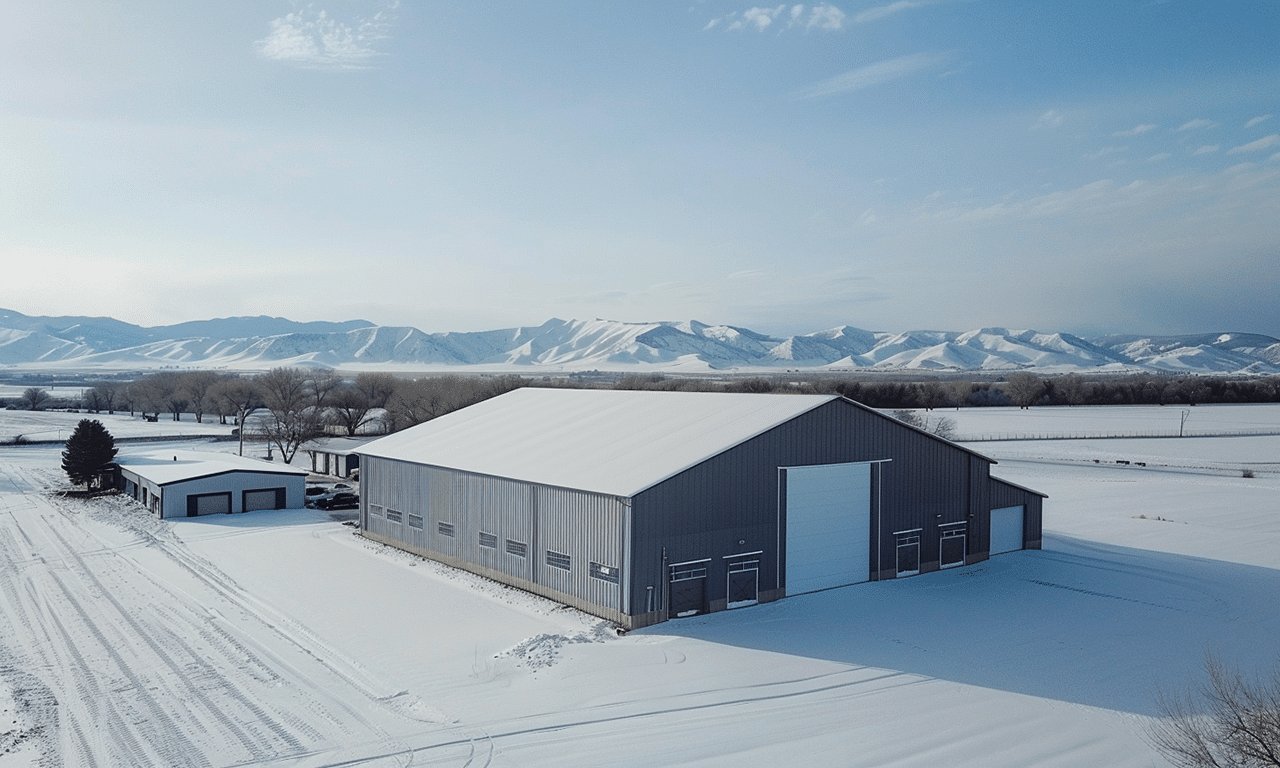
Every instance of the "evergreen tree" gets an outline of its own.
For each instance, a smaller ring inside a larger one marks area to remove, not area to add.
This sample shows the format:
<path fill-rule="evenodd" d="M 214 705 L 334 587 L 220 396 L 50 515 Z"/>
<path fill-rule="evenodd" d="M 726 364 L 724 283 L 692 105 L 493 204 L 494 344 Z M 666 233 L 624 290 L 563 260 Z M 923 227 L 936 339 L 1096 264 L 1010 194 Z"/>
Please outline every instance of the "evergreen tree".
<path fill-rule="evenodd" d="M 113 437 L 98 420 L 82 419 L 66 443 L 65 449 L 62 454 L 62 467 L 72 482 L 78 485 L 94 486 L 100 487 L 103 471 L 113 460 L 117 452 Z"/>

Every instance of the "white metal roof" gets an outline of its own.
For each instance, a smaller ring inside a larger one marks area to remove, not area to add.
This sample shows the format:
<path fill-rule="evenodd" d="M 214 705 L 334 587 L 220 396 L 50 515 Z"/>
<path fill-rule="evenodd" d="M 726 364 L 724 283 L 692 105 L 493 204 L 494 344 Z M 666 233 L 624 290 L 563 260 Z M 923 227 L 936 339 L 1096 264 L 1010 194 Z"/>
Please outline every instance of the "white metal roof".
<path fill-rule="evenodd" d="M 788 395 L 522 388 L 364 445 L 357 453 L 551 485 L 629 497 L 769 429 L 839 397 L 835 395 Z"/>
<path fill-rule="evenodd" d="M 268 462 L 232 454 L 178 450 L 169 450 L 117 456 L 116 463 L 123 468 L 160 486 L 233 471 L 282 474 L 307 475 L 307 470 L 293 468 L 288 465 Z"/>

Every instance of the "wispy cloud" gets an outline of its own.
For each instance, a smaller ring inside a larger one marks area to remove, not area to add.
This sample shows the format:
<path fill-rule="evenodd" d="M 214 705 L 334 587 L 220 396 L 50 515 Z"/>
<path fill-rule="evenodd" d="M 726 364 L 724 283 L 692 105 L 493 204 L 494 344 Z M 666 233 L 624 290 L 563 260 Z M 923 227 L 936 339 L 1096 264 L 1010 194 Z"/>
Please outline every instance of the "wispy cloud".
<path fill-rule="evenodd" d="M 1228 151 L 1228 154 L 1234 154 L 1257 151 L 1267 149 L 1273 147 L 1280 146 L 1280 134 L 1272 134 L 1270 135 L 1246 144 L 1235 147 Z"/>
<path fill-rule="evenodd" d="M 1220 149 L 1220 145 L 1203 145 L 1192 152 L 1193 155 L 1201 155 L 1215 153 Z"/>
<path fill-rule="evenodd" d="M 1170 158 L 1172 154 L 1168 153 L 1158 153 L 1148 158 L 1148 162 L 1159 162 Z"/>
<path fill-rule="evenodd" d="M 1065 117 L 1061 112 L 1051 109 L 1041 114 L 1036 121 L 1030 127 L 1031 131 L 1045 128 L 1052 128 L 1060 126 L 1064 121 Z"/>
<path fill-rule="evenodd" d="M 1137 136 L 1154 130 L 1157 126 L 1154 124 L 1140 124 L 1130 129 L 1121 131 L 1114 132 L 1113 135 L 1119 137 Z"/>
<path fill-rule="evenodd" d="M 899 0 L 887 5 L 870 8 L 856 14 L 853 18 L 854 23 L 862 24 L 880 20 L 904 11 L 920 7 L 929 4 L 920 0 Z"/>
<path fill-rule="evenodd" d="M 810 85 L 795 92 L 793 96 L 803 99 L 813 99 L 876 86 L 942 66 L 953 57 L 950 53 L 924 52 L 874 63 Z"/>
<path fill-rule="evenodd" d="M 741 17 L 729 24 L 729 29 L 739 29 L 750 26 L 754 27 L 759 31 L 763 31 L 773 24 L 774 20 L 780 16 L 785 9 L 785 5 L 779 5 L 771 8 L 761 7 L 754 7 L 742 12 Z"/>
<path fill-rule="evenodd" d="M 1123 152 L 1127 149 L 1126 147 L 1106 146 L 1094 152 L 1083 155 L 1084 159 L 1095 160 L 1101 159 L 1105 157 Z"/>
<path fill-rule="evenodd" d="M 1244 124 L 1244 128 L 1249 129 L 1270 119 L 1274 116 L 1269 114 L 1253 117 Z"/>
<path fill-rule="evenodd" d="M 1176 131 L 1181 132 L 1210 128 L 1219 125 L 1216 121 L 1200 118 L 1188 121 L 1177 128 Z"/>
<path fill-rule="evenodd" d="M 266 38 L 257 42 L 258 52 L 266 58 L 309 69 L 354 70 L 371 68 L 373 59 L 381 55 L 374 45 L 387 38 L 394 23 L 398 0 L 380 4 L 371 15 L 341 21 L 324 10 L 309 4 L 270 22 L 270 33 Z"/>
<path fill-rule="evenodd" d="M 939 0 L 898 0 L 887 5 L 870 8 L 851 16 L 835 5 L 828 3 L 813 5 L 802 4 L 753 7 L 741 12 L 737 11 L 712 19 L 703 28 L 708 30 L 723 26 L 727 30 L 753 29 L 760 32 L 778 25 L 780 32 L 788 29 L 834 31 L 840 31 L 852 24 L 868 24 L 916 8 L 936 3 Z"/>

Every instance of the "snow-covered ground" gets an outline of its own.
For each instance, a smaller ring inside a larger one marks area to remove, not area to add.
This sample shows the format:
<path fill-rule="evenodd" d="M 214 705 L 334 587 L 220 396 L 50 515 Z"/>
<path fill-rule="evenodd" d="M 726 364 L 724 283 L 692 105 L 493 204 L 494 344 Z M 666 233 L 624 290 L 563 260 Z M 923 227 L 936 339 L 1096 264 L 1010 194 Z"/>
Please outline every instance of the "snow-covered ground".
<path fill-rule="evenodd" d="M 148 422 L 140 416 L 131 416 L 127 413 L 72 413 L 61 411 L 46 411 L 0 410 L 0 444 L 14 442 L 16 437 L 28 441 L 66 441 L 81 419 L 99 420 L 113 437 L 131 439 L 165 437 L 184 435 L 197 436 L 230 436 L 234 427 L 229 424 L 219 424 L 217 416 L 204 415 L 202 423 L 196 423 L 192 414 L 184 414 L 181 421 L 174 422 L 169 414 L 161 414 L 157 422 Z"/>
<path fill-rule="evenodd" d="M 865 584 L 652 627 L 619 637 L 604 623 L 556 604 L 365 541 L 324 513 L 301 510 L 157 522 L 123 499 L 80 502 L 43 493 L 60 483 L 57 446 L 0 446 L 0 680 L 0 768 L 52 765 L 349 765 L 592 766 L 597 765 L 1164 766 L 1144 737 L 1158 688 L 1177 689 L 1195 681 L 1206 649 L 1255 671 L 1280 661 L 1280 436 L 1143 439 L 979 442 L 970 446 L 997 459 L 996 475 L 1046 492 L 1044 551 L 1010 553 L 976 565 L 901 580 Z M 1070 419 L 1072 432 L 1102 433 L 1125 419 L 1177 417 L 1177 409 L 1007 409 L 932 413 L 957 418 L 962 433 L 1040 430 L 1032 421 Z M 1280 425 L 1278 406 L 1199 406 L 1189 418 L 1250 428 Z"/>

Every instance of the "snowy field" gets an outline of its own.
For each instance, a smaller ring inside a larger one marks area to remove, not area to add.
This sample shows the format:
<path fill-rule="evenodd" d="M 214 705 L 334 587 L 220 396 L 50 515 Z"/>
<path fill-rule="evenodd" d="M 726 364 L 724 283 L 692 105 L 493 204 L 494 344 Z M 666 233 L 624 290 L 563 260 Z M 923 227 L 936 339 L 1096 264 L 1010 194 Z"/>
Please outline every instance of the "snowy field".
<path fill-rule="evenodd" d="M 44 411 L 0 410 L 0 443 L 12 443 L 18 437 L 28 441 L 66 441 L 81 419 L 99 420 L 114 437 L 130 439 L 181 436 L 229 436 L 234 428 L 229 424 L 218 424 L 218 416 L 204 416 L 203 423 L 196 423 L 193 415 L 185 414 L 182 421 L 174 422 L 168 414 L 160 414 L 158 422 L 148 422 L 140 416 L 131 416 L 126 412 L 113 414 L 69 413 L 61 411 Z"/>
<path fill-rule="evenodd" d="M 998 460 L 997 476 L 1046 492 L 1044 551 L 1010 553 L 979 564 L 907 579 L 859 585 L 646 628 L 621 637 L 593 617 L 363 540 L 322 512 L 299 510 L 157 522 L 122 498 L 83 502 L 45 494 L 61 483 L 58 446 L 0 446 L 0 768 L 42 765 L 269 766 L 741 766 L 1164 766 L 1144 738 L 1158 688 L 1177 689 L 1195 681 L 1206 649 L 1253 671 L 1280 661 L 1280 436 L 974 442 L 969 446 Z M 1041 431 L 1040 421 L 1069 420 L 1072 433 L 1102 434 L 1122 422 L 1179 419 L 1177 407 L 1155 408 L 934 411 L 956 419 L 962 433 Z M 1279 406 L 1198 406 L 1186 425 L 1280 428 Z M 0 436 L 12 431 L 11 412 L 0 412 Z"/>

